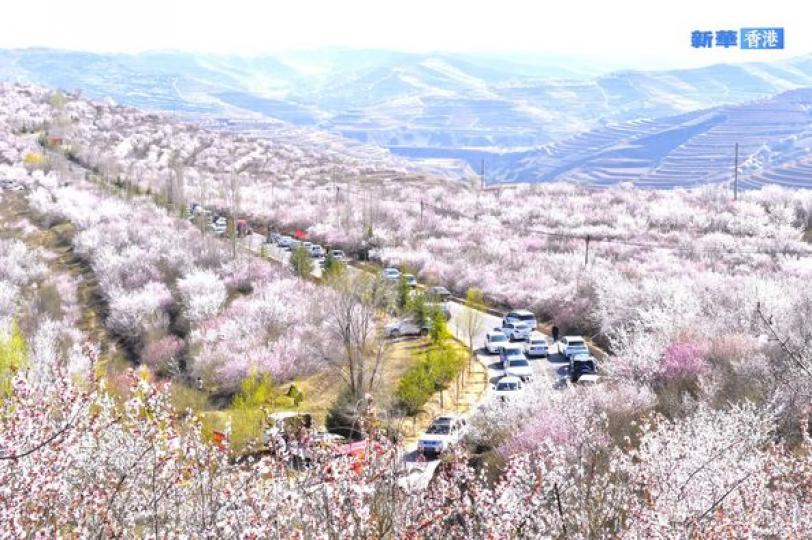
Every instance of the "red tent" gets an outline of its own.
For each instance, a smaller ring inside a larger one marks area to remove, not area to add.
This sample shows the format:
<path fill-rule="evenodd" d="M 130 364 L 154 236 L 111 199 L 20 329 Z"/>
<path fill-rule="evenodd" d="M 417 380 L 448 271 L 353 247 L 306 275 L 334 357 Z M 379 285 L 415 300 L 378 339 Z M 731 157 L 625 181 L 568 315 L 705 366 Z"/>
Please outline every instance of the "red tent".
<path fill-rule="evenodd" d="M 294 230 L 294 238 L 301 240 L 306 239 L 307 237 L 307 233 L 299 229 Z"/>

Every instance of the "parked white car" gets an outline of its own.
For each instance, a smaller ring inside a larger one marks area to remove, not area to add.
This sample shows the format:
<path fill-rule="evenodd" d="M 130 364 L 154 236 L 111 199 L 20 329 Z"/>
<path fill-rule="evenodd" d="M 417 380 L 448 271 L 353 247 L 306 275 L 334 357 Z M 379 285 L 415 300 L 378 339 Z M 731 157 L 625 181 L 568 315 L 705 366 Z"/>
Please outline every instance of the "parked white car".
<path fill-rule="evenodd" d="M 485 340 L 485 348 L 489 354 L 498 354 L 501 350 L 503 346 L 509 343 L 507 336 L 502 332 L 498 330 L 494 330 L 486 333 Z"/>
<path fill-rule="evenodd" d="M 533 358 L 540 357 L 548 357 L 549 347 L 546 337 L 542 334 L 535 332 L 531 333 L 525 346 L 525 354 L 529 357 Z"/>
<path fill-rule="evenodd" d="M 515 355 L 506 358 L 503 362 L 503 369 L 506 376 L 514 376 L 525 382 L 529 381 L 533 376 L 533 371 L 527 358 L 522 355 L 521 356 Z"/>
<path fill-rule="evenodd" d="M 402 471 L 399 472 L 397 482 L 400 488 L 408 493 L 412 493 L 426 490 L 433 478 L 433 469 L 429 470 L 426 463 L 406 463 Z"/>
<path fill-rule="evenodd" d="M 601 376 L 593 373 L 581 375 L 575 382 L 572 381 L 570 376 L 566 376 L 559 378 L 557 382 L 554 384 L 554 388 L 559 389 L 564 389 L 587 386 L 593 386 L 599 384 L 603 380 Z"/>
<path fill-rule="evenodd" d="M 210 225 L 211 230 L 218 235 L 225 235 L 227 228 L 227 222 L 224 217 L 220 217 L 212 223 Z"/>
<path fill-rule="evenodd" d="M 497 381 L 493 386 L 493 393 L 498 400 L 505 401 L 512 399 L 520 395 L 524 388 L 522 381 L 518 377 L 510 376 L 504 376 Z"/>
<path fill-rule="evenodd" d="M 316 244 L 311 246 L 310 251 L 310 255 L 315 258 L 320 258 L 325 256 L 325 251 L 321 245 Z"/>
<path fill-rule="evenodd" d="M 425 455 L 438 456 L 449 449 L 453 445 L 457 443 L 465 432 L 467 425 L 464 418 L 455 415 L 436 417 L 426 432 L 418 441 L 417 450 Z"/>
<path fill-rule="evenodd" d="M 395 321 L 385 326 L 384 331 L 385 336 L 391 338 L 396 338 L 402 336 L 417 335 L 426 336 L 429 332 L 429 327 L 426 325 L 419 325 L 416 321 L 409 319 Z"/>
<path fill-rule="evenodd" d="M 524 309 L 520 309 L 511 311 L 505 315 L 504 320 L 511 322 L 520 322 L 525 324 L 530 327 L 531 331 L 535 331 L 537 328 L 537 323 L 535 315 L 531 311 Z"/>
<path fill-rule="evenodd" d="M 341 262 L 347 262 L 348 259 L 346 255 L 343 250 L 330 250 L 330 256 L 331 254 L 334 260 Z"/>
<path fill-rule="evenodd" d="M 582 336 L 566 336 L 561 339 L 560 348 L 561 354 L 568 360 L 578 354 L 589 354 L 589 351 L 585 341 Z"/>
<path fill-rule="evenodd" d="M 401 274 L 400 270 L 391 267 L 383 269 L 383 276 L 385 280 L 391 281 L 395 281 L 399 280 Z"/>
<path fill-rule="evenodd" d="M 598 384 L 601 380 L 601 376 L 594 374 L 587 374 L 581 375 L 578 379 L 574 384 L 581 386 L 592 386 Z"/>
<path fill-rule="evenodd" d="M 584 376 L 597 374 L 597 363 L 595 358 L 589 354 L 580 353 L 569 358 L 569 372 L 570 378 L 573 382 L 577 382 Z"/>
<path fill-rule="evenodd" d="M 523 346 L 521 344 L 511 343 L 506 343 L 501 349 L 499 353 L 500 355 L 500 360 L 504 363 L 507 359 L 516 357 L 517 358 L 525 358 Z"/>
<path fill-rule="evenodd" d="M 515 341 L 526 340 L 530 337 L 531 329 L 527 324 L 520 322 L 512 322 L 504 320 L 502 326 L 501 331 L 507 336 L 510 341 Z"/>

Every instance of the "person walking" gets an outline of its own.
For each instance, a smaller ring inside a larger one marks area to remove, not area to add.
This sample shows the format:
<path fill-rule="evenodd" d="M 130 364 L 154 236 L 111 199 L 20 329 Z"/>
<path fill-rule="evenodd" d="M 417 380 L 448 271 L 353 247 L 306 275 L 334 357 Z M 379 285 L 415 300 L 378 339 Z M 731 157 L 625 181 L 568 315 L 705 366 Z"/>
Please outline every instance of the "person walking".
<path fill-rule="evenodd" d="M 553 341 L 556 345 L 558 353 L 560 354 L 560 343 L 558 343 L 560 330 L 559 329 L 555 324 L 552 328 L 552 337 Z"/>

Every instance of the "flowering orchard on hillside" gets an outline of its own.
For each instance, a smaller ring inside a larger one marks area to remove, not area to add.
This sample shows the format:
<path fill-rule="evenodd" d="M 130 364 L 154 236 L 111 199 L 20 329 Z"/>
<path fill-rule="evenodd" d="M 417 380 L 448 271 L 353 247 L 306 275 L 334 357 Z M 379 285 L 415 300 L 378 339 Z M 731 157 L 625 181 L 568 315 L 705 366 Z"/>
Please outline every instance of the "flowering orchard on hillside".
<path fill-rule="evenodd" d="M 208 387 L 232 392 L 250 372 L 269 373 L 280 382 L 313 370 L 315 365 L 302 361 L 306 356 L 306 344 L 300 337 L 311 330 L 319 321 L 309 317 L 309 304 L 314 296 L 313 286 L 294 277 L 288 272 L 267 262 L 241 254 L 233 260 L 222 242 L 200 232 L 186 221 L 171 217 L 148 200 L 133 199 L 126 201 L 104 193 L 83 180 L 76 180 L 69 186 L 59 186 L 53 174 L 31 184 L 30 204 L 47 222 L 67 221 L 76 229 L 72 241 L 76 254 L 88 261 L 107 306 L 106 324 L 124 343 L 133 355 L 163 374 L 178 373 L 185 361 L 187 375 L 203 378 Z M 237 295 L 229 305 L 229 294 Z"/>

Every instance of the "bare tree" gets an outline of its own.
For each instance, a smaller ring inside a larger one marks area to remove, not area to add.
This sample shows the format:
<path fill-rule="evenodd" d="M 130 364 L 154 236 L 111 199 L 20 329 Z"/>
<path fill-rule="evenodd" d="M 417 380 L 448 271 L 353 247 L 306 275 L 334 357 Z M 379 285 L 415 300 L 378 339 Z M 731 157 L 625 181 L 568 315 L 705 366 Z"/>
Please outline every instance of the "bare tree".
<path fill-rule="evenodd" d="M 387 343 L 379 330 L 377 322 L 380 311 L 385 302 L 385 287 L 380 278 L 363 273 L 345 272 L 335 280 L 331 300 L 324 303 L 325 329 L 320 352 L 323 359 L 346 383 L 350 396 L 359 403 L 369 394 L 373 393 L 382 376 L 386 354 Z"/>
<path fill-rule="evenodd" d="M 470 372 L 472 363 L 475 357 L 474 339 L 484 328 L 484 315 L 483 310 L 485 306 L 483 291 L 473 288 L 467 291 L 464 311 L 459 319 L 459 323 L 466 337 L 469 351 L 469 374 Z"/>
<path fill-rule="evenodd" d="M 236 221 L 238 217 L 240 205 L 240 179 L 238 171 L 235 171 L 230 174 L 226 185 L 225 198 L 228 211 L 230 215 L 228 233 L 232 248 L 232 257 L 236 259 L 237 251 L 237 232 Z"/>
<path fill-rule="evenodd" d="M 184 183 L 184 168 L 183 161 L 175 154 L 170 165 L 170 170 L 166 177 L 166 200 L 168 205 L 178 208 L 185 204 Z"/>

